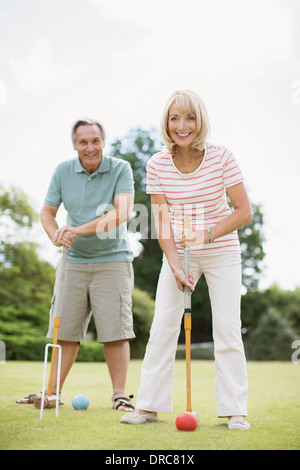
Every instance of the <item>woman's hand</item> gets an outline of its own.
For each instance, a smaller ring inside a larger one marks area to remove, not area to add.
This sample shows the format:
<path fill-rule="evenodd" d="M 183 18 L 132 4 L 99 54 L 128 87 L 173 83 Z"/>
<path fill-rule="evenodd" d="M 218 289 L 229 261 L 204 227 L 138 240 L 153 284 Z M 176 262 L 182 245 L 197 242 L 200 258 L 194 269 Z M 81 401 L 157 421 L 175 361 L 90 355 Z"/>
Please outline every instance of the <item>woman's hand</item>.
<path fill-rule="evenodd" d="M 70 248 L 73 242 L 76 237 L 76 233 L 74 232 L 75 228 L 67 225 L 66 225 L 64 226 L 63 226 L 57 230 L 55 232 L 52 239 L 53 244 L 58 247 L 63 246 Z"/>
<path fill-rule="evenodd" d="M 193 273 L 189 271 L 188 280 L 182 268 L 177 270 L 173 270 L 173 272 L 177 285 L 178 289 L 183 292 L 184 290 L 184 286 L 187 286 L 193 293 L 194 289 L 194 280 Z"/>
<path fill-rule="evenodd" d="M 195 230 L 194 228 L 190 227 L 185 227 L 183 230 L 179 239 L 179 242 L 182 247 L 189 247 L 195 245 L 203 245 L 206 241 L 206 231 L 202 230 Z"/>

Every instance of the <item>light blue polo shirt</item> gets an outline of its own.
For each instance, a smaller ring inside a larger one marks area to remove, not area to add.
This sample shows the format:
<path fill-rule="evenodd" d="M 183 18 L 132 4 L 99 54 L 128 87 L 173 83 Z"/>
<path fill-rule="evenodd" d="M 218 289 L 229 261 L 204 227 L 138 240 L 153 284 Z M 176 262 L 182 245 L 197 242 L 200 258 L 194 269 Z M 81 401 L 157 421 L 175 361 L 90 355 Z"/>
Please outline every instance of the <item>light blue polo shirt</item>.
<path fill-rule="evenodd" d="M 131 167 L 129 163 L 118 158 L 102 155 L 102 159 L 98 168 L 93 174 L 89 174 L 83 167 L 78 157 L 58 165 L 52 177 L 44 203 L 58 208 L 62 202 L 67 212 L 67 225 L 78 226 L 91 221 L 100 216 L 105 212 L 113 209 L 115 195 L 122 193 L 134 193 L 134 181 Z M 100 235 L 101 239 L 97 235 L 77 236 L 71 246 L 69 252 L 68 261 L 75 263 L 88 263 L 122 261 L 133 261 L 133 254 L 130 248 L 127 236 L 127 226 L 126 222 L 115 229 Z"/>

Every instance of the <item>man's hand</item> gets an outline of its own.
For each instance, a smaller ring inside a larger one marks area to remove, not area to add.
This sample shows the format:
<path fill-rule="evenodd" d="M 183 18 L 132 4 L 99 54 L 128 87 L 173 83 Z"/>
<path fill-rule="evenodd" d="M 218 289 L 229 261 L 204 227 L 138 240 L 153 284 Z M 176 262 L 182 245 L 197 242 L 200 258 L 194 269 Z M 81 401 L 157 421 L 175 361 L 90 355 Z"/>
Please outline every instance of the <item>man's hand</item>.
<path fill-rule="evenodd" d="M 66 225 L 56 230 L 52 238 L 52 241 L 55 246 L 59 247 L 64 246 L 68 248 L 70 248 L 73 242 L 76 237 L 76 235 L 73 231 L 73 227 Z"/>

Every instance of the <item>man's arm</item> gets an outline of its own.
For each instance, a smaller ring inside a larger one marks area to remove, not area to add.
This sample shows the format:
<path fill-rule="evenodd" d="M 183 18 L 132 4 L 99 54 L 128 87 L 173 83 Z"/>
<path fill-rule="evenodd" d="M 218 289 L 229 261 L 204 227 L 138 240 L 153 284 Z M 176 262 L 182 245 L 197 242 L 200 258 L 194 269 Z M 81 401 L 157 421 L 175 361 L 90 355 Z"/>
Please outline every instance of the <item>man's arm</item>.
<path fill-rule="evenodd" d="M 134 195 L 131 193 L 122 193 L 114 196 L 114 209 L 110 211 L 86 225 L 87 226 L 90 226 L 89 229 L 94 231 L 91 233 L 96 233 L 106 232 L 115 228 L 128 220 L 129 220 L 132 211 Z M 85 226 L 82 226 L 81 229 L 86 230 L 87 227 L 84 229 Z"/>
<path fill-rule="evenodd" d="M 70 248 L 71 244 L 74 240 L 77 235 L 69 230 L 64 232 L 62 237 L 58 241 L 57 236 L 58 231 L 59 233 L 59 228 L 57 223 L 56 216 L 58 209 L 57 207 L 51 206 L 45 203 L 41 211 L 40 215 L 40 219 L 43 227 L 51 241 L 54 245 L 58 247 L 63 246 Z"/>
<path fill-rule="evenodd" d="M 125 222 L 129 219 L 132 211 L 134 194 L 130 193 L 122 193 L 114 196 L 114 208 L 101 216 L 83 225 L 76 227 L 66 225 L 62 227 L 55 232 L 54 241 L 60 242 L 64 236 L 65 233 L 69 231 L 77 235 L 92 235 L 92 234 L 105 232 L 113 229 Z"/>

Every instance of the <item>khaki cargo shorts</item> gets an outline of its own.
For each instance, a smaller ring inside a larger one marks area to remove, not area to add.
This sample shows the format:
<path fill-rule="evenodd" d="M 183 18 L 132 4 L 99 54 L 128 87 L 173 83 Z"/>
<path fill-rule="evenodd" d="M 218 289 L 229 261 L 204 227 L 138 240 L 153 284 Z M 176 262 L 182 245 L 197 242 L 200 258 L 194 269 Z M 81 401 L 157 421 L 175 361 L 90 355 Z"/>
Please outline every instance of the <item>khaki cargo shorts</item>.
<path fill-rule="evenodd" d="M 81 264 L 67 263 L 66 272 L 66 277 L 64 282 L 62 311 L 58 339 L 64 341 L 81 342 L 85 336 L 91 316 L 93 317 L 97 332 L 97 341 L 102 343 L 123 340 L 131 340 L 135 338 L 133 329 L 132 306 L 133 272 L 132 262 L 106 262 L 104 263 L 93 263 Z M 50 313 L 49 329 L 47 334 L 47 338 L 53 338 L 54 326 L 54 315 L 53 308 L 58 287 L 56 282 L 54 288 L 54 293 Z M 60 269 L 61 263 L 60 261 L 56 271 Z"/>

